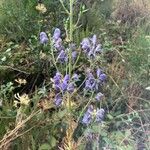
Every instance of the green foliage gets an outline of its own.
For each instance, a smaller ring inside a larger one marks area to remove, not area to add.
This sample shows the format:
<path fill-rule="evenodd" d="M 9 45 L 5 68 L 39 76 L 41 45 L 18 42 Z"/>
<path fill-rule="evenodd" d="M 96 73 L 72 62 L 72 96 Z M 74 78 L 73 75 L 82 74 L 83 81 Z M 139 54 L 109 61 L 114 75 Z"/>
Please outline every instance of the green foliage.
<path fill-rule="evenodd" d="M 30 35 L 35 35 L 39 34 L 39 31 L 42 30 L 47 30 L 51 29 L 52 26 L 56 26 L 56 21 L 58 26 L 61 26 L 63 15 L 60 15 L 61 8 L 60 5 L 59 1 L 50 1 L 48 0 L 44 1 L 45 5 L 46 5 L 47 11 L 45 14 L 39 14 L 39 13 L 36 9 L 37 4 L 38 6 L 38 1 L 34 0 L 19 0 L 21 1 L 15 0 L 6 0 L 4 1 L 2 0 L 0 7 L 0 32 L 1 36 L 3 34 L 7 36 L 8 38 L 9 39 L 17 41 L 22 41 L 24 40 L 28 41 L 28 39 L 32 36 Z M 60 25 L 58 22 L 60 21 Z"/>
<path fill-rule="evenodd" d="M 2 3 L 0 7 L 0 21 L 1 19 L 0 28 L 1 28 L 0 33 L 3 34 L 7 35 L 10 39 L 13 39 L 17 41 L 23 38 L 23 39 L 27 39 L 30 35 L 31 31 L 32 33 L 32 34 L 37 30 L 38 30 L 39 27 L 36 21 L 37 17 L 38 19 L 38 14 L 35 9 L 33 9 L 36 5 L 36 1 L 28 0 L 23 0 L 19 1 L 15 0 L 16 1 L 5 0 L 7 1 L 2 1 Z M 31 25 L 32 23 L 32 27 Z"/>
<path fill-rule="evenodd" d="M 78 22 L 79 28 L 75 28 L 73 35 L 74 42 L 79 46 L 83 38 L 88 37 L 94 34 L 98 34 L 98 39 L 102 42 L 103 52 L 102 57 L 98 57 L 98 64 L 93 61 L 88 63 L 84 55 L 79 61 L 79 70 L 75 68 L 73 71 L 78 71 L 84 74 L 84 71 L 90 63 L 93 68 L 103 67 L 108 76 L 107 83 L 102 90 L 106 94 L 103 100 L 95 104 L 98 107 L 105 107 L 106 113 L 104 120 L 101 124 L 93 123 L 88 126 L 81 125 L 81 120 L 86 109 L 89 103 L 94 104 L 93 95 L 92 93 L 90 99 L 87 95 L 81 96 L 82 88 L 71 97 L 71 103 L 67 105 L 67 94 L 63 94 L 64 102 L 63 106 L 58 108 L 54 104 L 54 99 L 52 81 L 56 69 L 52 60 L 52 55 L 51 38 L 49 44 L 42 46 L 39 42 L 39 31 L 46 31 L 50 39 L 54 27 L 60 27 L 63 33 L 62 37 L 66 48 L 69 43 L 66 38 L 66 33 L 71 31 L 69 29 L 69 18 L 61 5 L 60 1 L 47 0 L 43 1 L 47 9 L 46 14 L 41 14 L 35 9 L 37 2 L 33 0 L 5 0 L 0 6 L 0 34 L 7 36 L 7 40 L 0 40 L 0 122 L 1 126 L 0 131 L 0 143 L 2 144 L 8 141 L 5 146 L 13 150 L 24 150 L 28 149 L 39 150 L 53 150 L 60 148 L 65 149 L 69 144 L 73 144 L 72 148 L 81 150 L 88 149 L 92 150 L 99 149 L 106 149 L 129 150 L 149 148 L 149 137 L 148 133 L 150 124 L 149 108 L 150 104 L 149 99 L 149 91 L 145 89 L 149 84 L 149 65 L 150 41 L 148 23 L 144 22 L 133 28 L 126 21 L 124 25 L 120 22 L 116 22 L 112 16 L 114 5 L 114 1 L 110 0 L 98 1 L 89 0 L 78 2 L 82 5 L 74 7 L 75 14 L 73 15 L 75 24 L 78 18 L 78 12 L 85 7 L 85 11 Z M 24 106 L 19 102 L 27 99 L 23 95 L 27 88 L 30 102 Z M 68 71 L 68 66 L 59 65 L 58 69 L 62 72 Z M 20 79 L 19 78 L 27 80 L 27 86 L 15 81 Z M 39 85 L 36 84 L 40 74 L 44 74 L 42 81 Z M 15 107 L 13 102 L 17 100 L 21 106 Z M 63 1 L 67 9 L 69 8 L 68 1 Z M 78 47 L 77 52 L 80 53 L 80 47 Z M 21 92 L 17 97 L 13 95 Z"/>

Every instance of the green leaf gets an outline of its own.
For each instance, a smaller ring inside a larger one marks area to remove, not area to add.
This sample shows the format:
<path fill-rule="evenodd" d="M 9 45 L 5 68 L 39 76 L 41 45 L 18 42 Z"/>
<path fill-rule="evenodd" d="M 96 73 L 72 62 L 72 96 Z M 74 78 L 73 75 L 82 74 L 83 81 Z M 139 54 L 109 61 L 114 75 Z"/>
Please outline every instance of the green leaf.
<path fill-rule="evenodd" d="M 55 137 L 51 136 L 50 138 L 50 142 L 51 148 L 56 146 L 57 141 L 56 141 Z"/>
<path fill-rule="evenodd" d="M 111 121 L 113 118 L 114 117 L 110 114 L 108 114 L 107 116 Z"/>
<path fill-rule="evenodd" d="M 50 150 L 51 146 L 47 143 L 43 144 L 39 147 L 39 149 L 37 150 Z"/>

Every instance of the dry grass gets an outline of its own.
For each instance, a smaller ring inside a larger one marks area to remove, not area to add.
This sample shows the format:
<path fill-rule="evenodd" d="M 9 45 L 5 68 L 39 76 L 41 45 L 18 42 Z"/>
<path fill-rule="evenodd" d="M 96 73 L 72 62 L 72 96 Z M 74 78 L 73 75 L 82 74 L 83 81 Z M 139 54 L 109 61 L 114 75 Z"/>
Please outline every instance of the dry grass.
<path fill-rule="evenodd" d="M 135 26 L 147 21 L 150 20 L 150 1 L 148 0 L 125 0 L 119 1 L 121 0 L 116 0 L 114 5 L 115 9 L 116 10 L 112 13 L 112 17 L 115 19 L 120 21 L 121 23 L 130 25 L 131 26 Z"/>

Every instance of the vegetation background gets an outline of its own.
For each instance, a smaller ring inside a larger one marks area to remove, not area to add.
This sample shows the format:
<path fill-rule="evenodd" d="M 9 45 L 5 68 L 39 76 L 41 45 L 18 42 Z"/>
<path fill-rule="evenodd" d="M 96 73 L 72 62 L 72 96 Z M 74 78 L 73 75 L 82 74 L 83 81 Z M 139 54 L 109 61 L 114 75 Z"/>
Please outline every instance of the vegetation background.
<path fill-rule="evenodd" d="M 75 3 L 74 10 L 74 19 L 78 18 L 78 13 L 84 8 L 86 11 L 82 14 L 78 24 L 81 26 L 73 32 L 74 42 L 79 45 L 83 38 L 88 37 L 96 33 L 103 47 L 104 52 L 102 57 L 101 64 L 103 66 L 108 77 L 106 86 L 104 89 L 105 97 L 101 105 L 107 109 L 107 111 L 104 122 L 101 126 L 93 126 L 85 128 L 81 126 L 78 131 L 77 124 L 74 120 L 73 130 L 74 135 L 71 136 L 71 141 L 75 149 L 88 150 L 98 150 L 102 149 L 113 150 L 148 150 L 150 146 L 150 0 L 82 0 Z M 67 20 L 67 16 L 63 8 L 60 0 L 43 0 L 42 3 L 47 9 L 46 13 L 41 14 L 36 8 L 38 1 L 32 0 L 1 0 L 0 3 L 0 149 L 5 150 L 9 149 L 16 150 L 41 150 L 66 149 L 68 142 L 66 136 L 67 128 L 66 124 L 62 121 L 66 114 L 65 110 L 48 107 L 45 112 L 40 108 L 47 107 L 47 103 L 41 103 L 42 100 L 50 97 L 48 89 L 51 77 L 53 78 L 55 69 L 49 60 L 49 52 L 47 47 L 42 47 L 39 42 L 39 35 L 41 31 L 45 31 L 50 37 L 57 26 L 62 30 L 62 38 L 66 39 L 65 29 Z M 21 111 L 18 107 L 14 107 L 15 94 L 26 94 L 30 97 L 31 105 L 25 111 Z M 87 139 L 87 135 L 91 130 L 93 134 L 92 140 Z M 67 8 L 69 5 L 69 0 L 62 0 Z M 81 111 L 79 107 L 79 112 L 73 112 L 74 116 L 79 115 Z M 27 82 L 25 86 L 22 82 Z M 96 140 L 98 136 L 99 140 Z"/>

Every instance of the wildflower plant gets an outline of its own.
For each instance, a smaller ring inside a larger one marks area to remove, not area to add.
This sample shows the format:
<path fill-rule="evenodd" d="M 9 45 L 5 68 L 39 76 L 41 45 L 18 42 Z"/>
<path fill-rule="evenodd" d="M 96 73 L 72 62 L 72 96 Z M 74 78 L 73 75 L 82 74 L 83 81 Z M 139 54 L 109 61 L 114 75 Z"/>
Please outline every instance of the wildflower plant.
<path fill-rule="evenodd" d="M 65 130 L 64 133 L 60 137 L 56 137 L 55 147 L 56 147 L 60 144 L 62 149 L 70 150 L 79 148 L 81 137 L 84 136 L 84 132 L 78 137 L 76 143 L 73 136 L 76 134 L 76 129 L 79 128 L 91 128 L 94 123 L 99 126 L 103 123 L 105 114 L 106 113 L 104 108 L 102 108 L 102 101 L 104 97 L 103 90 L 103 86 L 106 84 L 107 76 L 105 73 L 103 68 L 98 65 L 99 64 L 98 59 L 101 55 L 103 51 L 102 46 L 99 42 L 98 38 L 95 34 L 91 37 L 87 37 L 82 40 L 78 46 L 73 37 L 74 32 L 79 28 L 78 24 L 82 13 L 86 11 L 84 8 L 80 11 L 77 20 L 75 20 L 74 13 L 74 9 L 76 2 L 75 0 L 69 0 L 69 8 L 65 5 L 64 1 L 60 0 L 61 3 L 68 17 L 65 21 L 65 25 L 64 30 L 57 27 L 51 32 L 46 31 L 42 30 L 39 34 L 39 41 L 37 48 L 43 51 L 46 49 L 47 51 L 46 57 L 50 64 L 50 69 L 54 67 L 54 74 L 48 79 L 48 83 L 47 90 L 50 94 L 39 96 L 39 102 L 35 102 L 33 108 L 34 110 L 39 109 L 37 119 L 38 121 L 40 117 L 39 113 L 44 114 L 49 111 L 52 112 L 50 116 L 45 116 L 47 120 L 56 126 L 55 129 L 59 124 L 61 130 Z M 17 94 L 15 96 L 16 100 L 14 101 L 14 105 L 18 108 L 16 120 L 16 124 L 20 124 L 26 118 L 26 114 L 31 102 L 30 95 L 24 93 L 23 95 Z M 40 3 L 36 8 L 41 14 L 46 13 L 47 9 L 44 5 Z M 37 57 L 38 62 L 44 57 Z M 61 35 L 65 32 L 66 38 Z M 54 129 L 51 133 L 55 132 L 56 135 L 57 133 Z M 41 53 L 39 50 L 38 52 L 39 56 Z M 54 92 L 53 96 L 49 95 Z M 88 66 L 84 66 L 85 63 Z M 41 64 L 39 63 L 39 67 Z"/>
<path fill-rule="evenodd" d="M 65 29 L 66 33 L 66 39 L 62 39 L 62 30 L 56 26 L 52 34 L 48 37 L 46 33 L 42 31 L 39 36 L 40 38 L 40 44 L 50 46 L 51 61 L 56 70 L 55 74 L 51 79 L 51 83 L 52 85 L 50 91 L 53 91 L 55 94 L 53 101 L 54 106 L 62 112 L 66 111 L 66 115 L 61 119 L 67 124 L 66 135 L 65 139 L 63 144 L 65 149 L 73 149 L 74 145 L 73 136 L 72 136 L 75 132 L 76 127 L 80 124 L 86 127 L 88 127 L 94 123 L 102 123 L 104 119 L 105 111 L 100 105 L 104 96 L 102 92 L 102 87 L 106 82 L 107 76 L 104 72 L 103 68 L 99 67 L 93 67 L 97 62 L 97 57 L 100 57 L 101 53 L 103 52 L 102 47 L 98 40 L 98 37 L 94 34 L 90 39 L 89 37 L 85 38 L 81 41 L 80 45 L 77 46 L 73 38 L 73 34 L 76 29 L 77 31 L 79 18 L 75 24 L 75 21 L 73 12 L 76 1 L 70 0 L 69 5 L 69 9 L 67 8 L 62 0 L 60 1 L 65 11 L 68 16 L 66 23 Z M 82 70 L 82 74 L 78 71 L 80 64 L 89 64 L 90 61 L 90 65 Z M 79 116 L 74 116 L 74 112 L 78 110 Z M 72 127 L 74 123 L 72 120 L 76 120 L 75 127 Z M 79 13 L 81 16 L 86 9 Z M 76 100 L 76 97 L 80 97 L 80 100 Z M 84 74 L 84 78 L 80 79 Z"/>

